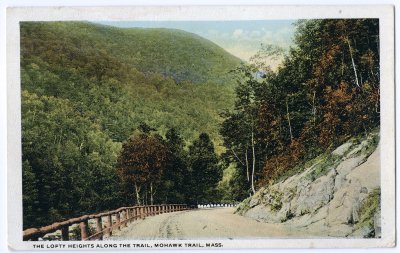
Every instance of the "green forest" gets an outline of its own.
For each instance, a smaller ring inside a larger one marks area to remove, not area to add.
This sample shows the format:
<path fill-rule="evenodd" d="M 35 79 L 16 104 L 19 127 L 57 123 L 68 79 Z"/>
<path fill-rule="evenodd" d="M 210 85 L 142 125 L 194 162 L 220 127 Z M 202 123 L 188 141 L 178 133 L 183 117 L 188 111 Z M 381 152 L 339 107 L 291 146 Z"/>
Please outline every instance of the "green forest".
<path fill-rule="evenodd" d="M 266 184 L 280 180 L 299 170 L 305 161 L 334 148 L 342 142 L 354 136 L 366 134 L 378 128 L 380 123 L 379 110 L 379 22 L 375 19 L 324 20 L 297 20 L 294 44 L 287 53 L 270 46 L 262 47 L 251 63 L 243 62 L 208 40 L 187 32 L 171 29 L 118 28 L 86 22 L 21 22 L 21 43 L 22 160 L 23 168 L 23 228 L 41 226 L 80 215 L 132 205 L 171 203 L 199 204 L 206 203 L 229 203 L 241 201 Z M 268 56 L 279 55 L 284 58 L 279 68 L 273 71 L 268 65 Z"/>

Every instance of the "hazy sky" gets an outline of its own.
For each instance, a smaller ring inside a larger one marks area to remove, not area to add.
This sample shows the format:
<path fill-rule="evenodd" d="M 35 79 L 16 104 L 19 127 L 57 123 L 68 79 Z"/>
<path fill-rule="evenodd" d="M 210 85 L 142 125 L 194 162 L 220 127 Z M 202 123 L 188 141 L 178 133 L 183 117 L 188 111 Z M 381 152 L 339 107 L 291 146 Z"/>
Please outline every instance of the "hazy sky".
<path fill-rule="evenodd" d="M 293 24 L 296 20 L 264 20 L 262 21 L 137 21 L 97 22 L 103 24 L 126 28 L 131 27 L 154 28 L 172 28 L 184 30 L 201 36 L 214 42 L 232 54 L 246 61 L 259 50 L 261 43 L 278 45 L 287 49 L 292 43 L 292 38 L 295 30 Z"/>

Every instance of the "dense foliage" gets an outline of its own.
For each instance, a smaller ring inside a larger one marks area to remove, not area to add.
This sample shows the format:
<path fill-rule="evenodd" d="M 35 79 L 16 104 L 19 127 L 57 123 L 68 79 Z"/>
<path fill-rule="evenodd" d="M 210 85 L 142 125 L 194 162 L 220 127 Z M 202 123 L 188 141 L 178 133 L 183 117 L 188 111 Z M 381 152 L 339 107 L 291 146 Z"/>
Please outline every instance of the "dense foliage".
<path fill-rule="evenodd" d="M 184 186 L 185 178 L 190 178 L 185 148 L 203 132 L 209 133 L 214 143 L 219 144 L 218 124 L 222 121 L 217 112 L 231 105 L 234 97 L 233 87 L 226 72 L 238 64 L 239 60 L 209 41 L 186 32 L 166 29 L 122 29 L 81 22 L 21 22 L 22 145 L 23 176 L 24 228 L 43 225 L 82 214 L 138 203 L 149 204 L 153 201 L 159 203 L 185 203 L 190 189 Z M 140 197 L 136 198 L 135 190 L 129 192 L 132 188 L 129 173 L 121 173 L 122 162 L 117 166 L 117 157 L 134 158 L 135 153 L 140 162 L 163 146 L 162 162 L 129 169 L 142 170 L 145 175 L 140 182 Z M 140 138 L 142 147 L 150 149 L 131 150 L 131 154 L 125 154 L 131 139 Z M 222 147 L 217 145 L 220 153 Z"/>
<path fill-rule="evenodd" d="M 141 29 L 137 28 L 125 29 L 110 27 L 88 23 L 72 22 L 21 22 L 21 68 L 22 88 L 33 93 L 67 99 L 74 103 L 78 110 L 92 121 L 100 125 L 103 131 L 115 141 L 121 142 L 129 138 L 134 129 L 138 128 L 141 123 L 145 123 L 157 129 L 160 134 L 165 136 L 167 129 L 174 127 L 180 132 L 187 143 L 191 142 L 202 132 L 208 132 L 215 143 L 221 144 L 217 125 L 222 121 L 217 112 L 232 106 L 234 97 L 234 88 L 227 72 L 239 64 L 239 60 L 209 41 L 189 33 L 177 30 L 161 29 Z"/>
<path fill-rule="evenodd" d="M 189 201 L 190 203 L 203 204 L 209 203 L 218 200 L 216 191 L 218 182 L 222 179 L 222 171 L 219 167 L 218 162 L 218 158 L 214 150 L 214 146 L 208 134 L 202 133 L 197 140 L 196 139 L 189 148 L 188 157 L 190 172 L 190 180 L 189 184 L 191 185 L 192 193 Z"/>
<path fill-rule="evenodd" d="M 41 224 L 46 224 L 50 221 L 83 214 L 86 210 L 97 211 L 116 207 L 120 204 L 118 178 L 115 167 L 115 162 L 119 154 L 121 147 L 120 143 L 113 142 L 108 136 L 101 131 L 99 126 L 91 122 L 86 118 L 81 116 L 74 106 L 67 100 L 46 96 L 40 96 L 23 90 L 22 95 L 22 142 L 24 227 Z"/>
<path fill-rule="evenodd" d="M 379 126 L 379 22 L 374 19 L 326 20 L 298 21 L 294 45 L 286 55 L 280 67 L 274 72 L 264 59 L 282 57 L 282 51 L 277 47 L 263 46 L 261 52 L 253 57 L 255 65 L 238 65 L 239 61 L 209 41 L 182 31 L 166 29 L 121 29 L 87 23 L 67 22 L 21 22 L 22 138 L 24 228 L 43 225 L 82 214 L 116 208 L 123 205 L 162 203 L 196 203 L 241 201 L 249 195 L 255 193 L 259 186 L 281 178 L 303 164 L 306 160 L 334 147 L 352 136 L 366 133 Z"/>
<path fill-rule="evenodd" d="M 120 176 L 127 190 L 125 194 L 128 196 L 133 192 L 132 188 L 136 194 L 136 203 L 141 205 L 143 197 L 140 196 L 141 189 L 145 187 L 150 189 L 150 203 L 153 204 L 153 194 L 154 190 L 153 187 L 159 183 L 163 170 L 166 166 L 167 155 L 166 148 L 156 137 L 144 134 L 140 134 L 133 137 L 123 144 L 121 154 L 118 160 L 118 167 Z"/>
<path fill-rule="evenodd" d="M 377 19 L 349 19 L 345 20 L 311 20 L 298 22 L 295 44 L 285 58 L 280 68 L 275 72 L 268 71 L 264 77 L 255 76 L 255 66 L 243 66 L 236 71 L 239 75 L 239 84 L 236 90 L 236 101 L 234 110 L 223 114 L 225 119 L 220 130 L 227 150 L 224 156 L 228 161 L 235 164 L 237 169 L 236 175 L 232 180 L 243 185 L 240 192 L 236 190 L 235 198 L 239 200 L 251 193 L 255 192 L 255 187 L 278 179 L 292 169 L 327 149 L 334 147 L 352 136 L 367 133 L 379 126 L 380 119 L 379 108 L 379 24 Z"/>

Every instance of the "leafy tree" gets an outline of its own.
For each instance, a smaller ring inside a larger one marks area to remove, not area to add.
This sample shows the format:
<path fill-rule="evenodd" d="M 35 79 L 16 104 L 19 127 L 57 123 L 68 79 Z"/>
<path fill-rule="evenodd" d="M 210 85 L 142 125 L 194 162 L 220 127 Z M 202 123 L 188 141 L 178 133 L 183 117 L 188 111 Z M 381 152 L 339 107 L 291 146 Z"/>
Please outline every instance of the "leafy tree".
<path fill-rule="evenodd" d="M 32 171 L 32 167 L 30 166 L 29 161 L 25 160 L 22 165 L 23 167 L 22 171 L 23 173 L 22 180 L 22 185 L 23 187 L 22 191 L 23 195 L 23 208 L 24 212 L 23 219 L 23 223 L 25 227 L 32 223 L 38 217 L 35 217 L 35 211 L 38 207 L 38 181 L 36 177 L 36 174 Z"/>
<path fill-rule="evenodd" d="M 220 132 L 223 137 L 224 144 L 227 149 L 226 153 L 232 162 L 236 163 L 239 168 L 241 168 L 242 178 L 247 181 L 242 184 L 246 186 L 245 192 L 256 193 L 256 182 L 265 157 L 265 147 L 260 139 L 262 138 L 261 133 L 259 114 L 260 114 L 260 102 L 263 101 L 267 88 L 264 81 L 258 79 L 255 75 L 257 69 L 250 65 L 244 65 L 236 70 L 235 74 L 238 75 L 238 85 L 236 89 L 236 99 L 234 110 L 230 112 L 226 112 L 222 114 L 224 120 L 221 126 Z"/>
<path fill-rule="evenodd" d="M 165 144 L 167 148 L 167 157 L 166 166 L 160 182 L 159 190 L 160 194 L 158 196 L 159 202 L 168 203 L 186 203 L 187 195 L 187 191 L 189 183 L 189 173 L 187 161 L 187 152 L 184 150 L 185 146 L 184 140 L 182 138 L 175 128 L 172 128 L 167 131 L 165 140 Z"/>
<path fill-rule="evenodd" d="M 214 146 L 209 136 L 205 133 L 201 133 L 198 139 L 193 142 L 189 149 L 189 164 L 191 172 L 190 192 L 191 196 L 189 201 L 193 203 L 208 203 L 213 201 L 217 201 L 217 192 L 216 188 L 218 183 L 222 177 L 222 171 L 218 163 L 218 158 L 215 153 Z"/>
<path fill-rule="evenodd" d="M 136 203 L 140 205 L 142 204 L 140 194 L 142 189 L 148 186 L 150 187 L 151 204 L 153 204 L 153 195 L 155 192 L 154 186 L 158 183 L 165 167 L 166 159 L 166 154 L 167 154 L 165 146 L 156 137 L 141 133 L 141 134 L 132 137 L 122 145 L 122 151 L 118 159 L 118 171 L 122 181 L 124 182 L 125 188 L 128 195 L 136 194 Z"/>
<path fill-rule="evenodd" d="M 275 73 L 269 70 L 264 77 L 257 77 L 258 68 L 268 68 L 268 52 L 273 53 L 275 48 L 263 47 L 268 51 L 252 57 L 257 66 L 253 67 L 239 68 L 239 83 L 236 93 L 235 109 L 222 115 L 224 119 L 220 131 L 227 149 L 225 156 L 239 168 L 237 180 L 249 179 L 254 174 L 257 184 L 264 184 L 271 180 L 276 180 L 296 166 L 326 150 L 335 146 L 352 136 L 370 131 L 379 125 L 379 24 L 377 19 L 357 19 L 335 20 L 301 20 L 296 25 L 295 45 L 289 50 L 282 63 Z M 249 169 L 248 162 L 254 164 L 256 160 L 255 173 Z M 243 184 L 243 193 L 249 190 L 249 184 Z"/>
<path fill-rule="evenodd" d="M 120 149 L 120 145 L 111 141 L 108 136 L 101 132 L 98 125 L 92 123 L 80 114 L 69 101 L 52 97 L 40 96 L 22 91 L 22 150 L 23 170 L 24 228 L 43 225 L 85 213 L 103 210 L 107 208 L 115 208 L 121 204 L 119 195 L 118 184 L 115 168 L 116 159 Z"/>

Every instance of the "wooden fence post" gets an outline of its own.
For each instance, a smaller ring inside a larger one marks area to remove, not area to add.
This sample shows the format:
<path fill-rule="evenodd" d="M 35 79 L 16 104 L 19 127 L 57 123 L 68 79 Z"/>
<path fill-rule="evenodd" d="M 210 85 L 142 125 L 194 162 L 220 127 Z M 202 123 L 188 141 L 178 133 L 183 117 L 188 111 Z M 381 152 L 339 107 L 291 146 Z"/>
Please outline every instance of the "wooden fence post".
<path fill-rule="evenodd" d="M 86 220 L 81 222 L 80 222 L 81 238 L 81 240 L 86 240 L 88 237 L 88 220 Z"/>
<path fill-rule="evenodd" d="M 142 207 L 140 207 L 140 218 L 143 219 L 144 219 L 145 215 L 145 209 L 142 205 Z"/>
<path fill-rule="evenodd" d="M 125 221 L 126 219 L 126 211 L 124 210 L 123 209 L 120 213 L 121 227 L 125 227 L 127 226 Z"/>
<path fill-rule="evenodd" d="M 120 220 L 121 222 L 120 218 L 120 214 L 118 211 L 116 214 L 116 229 L 120 230 Z"/>
<path fill-rule="evenodd" d="M 61 235 L 62 241 L 69 241 L 69 226 L 67 225 L 65 226 L 63 226 L 61 230 Z"/>
<path fill-rule="evenodd" d="M 96 233 L 98 233 L 102 232 L 103 228 L 102 227 L 102 218 L 100 217 L 96 217 Z M 102 240 L 103 238 L 103 236 L 100 236 L 99 239 Z"/>
<path fill-rule="evenodd" d="M 126 225 L 130 220 L 130 209 L 127 209 L 125 213 L 125 218 L 127 221 Z"/>
<path fill-rule="evenodd" d="M 107 214 L 106 220 L 107 224 L 107 228 L 105 233 L 107 236 L 111 236 L 112 234 L 112 217 L 110 213 L 108 216 Z"/>

